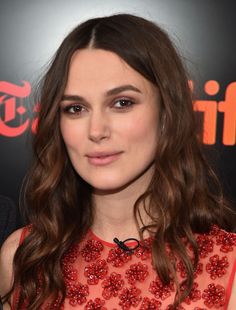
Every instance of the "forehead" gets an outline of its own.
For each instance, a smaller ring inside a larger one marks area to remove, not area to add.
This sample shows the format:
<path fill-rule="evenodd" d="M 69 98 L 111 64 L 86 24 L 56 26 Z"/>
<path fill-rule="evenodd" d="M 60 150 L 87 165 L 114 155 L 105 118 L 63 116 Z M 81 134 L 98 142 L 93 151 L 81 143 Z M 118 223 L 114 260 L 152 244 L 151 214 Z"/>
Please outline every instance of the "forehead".
<path fill-rule="evenodd" d="M 80 89 L 81 90 L 88 88 L 99 89 L 104 89 L 108 90 L 123 84 L 132 84 L 137 87 L 142 89 L 144 91 L 149 92 L 154 90 L 155 86 L 151 83 L 139 73 L 131 67 L 120 57 L 116 54 L 112 52 L 99 49 L 91 49 L 89 48 L 76 51 L 71 59 L 66 89 L 66 93 Z"/>

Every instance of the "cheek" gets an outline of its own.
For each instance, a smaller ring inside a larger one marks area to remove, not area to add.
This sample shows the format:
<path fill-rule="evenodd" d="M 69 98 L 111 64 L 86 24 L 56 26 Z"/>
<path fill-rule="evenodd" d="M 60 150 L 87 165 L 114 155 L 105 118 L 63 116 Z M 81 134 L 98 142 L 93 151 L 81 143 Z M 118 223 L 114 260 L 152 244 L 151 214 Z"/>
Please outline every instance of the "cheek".
<path fill-rule="evenodd" d="M 78 141 L 80 141 L 81 140 L 79 136 L 81 131 L 76 128 L 75 124 L 66 122 L 66 121 L 61 120 L 60 127 L 62 137 L 67 148 L 74 148 L 77 144 L 78 146 Z"/>
<path fill-rule="evenodd" d="M 144 152 L 151 147 L 155 146 L 157 142 L 157 117 L 140 117 L 136 119 L 135 119 L 124 127 L 124 131 L 127 141 L 128 142 L 130 147 L 134 147 L 136 149 L 140 152 L 140 147 L 144 147 L 146 149 L 143 149 Z"/>

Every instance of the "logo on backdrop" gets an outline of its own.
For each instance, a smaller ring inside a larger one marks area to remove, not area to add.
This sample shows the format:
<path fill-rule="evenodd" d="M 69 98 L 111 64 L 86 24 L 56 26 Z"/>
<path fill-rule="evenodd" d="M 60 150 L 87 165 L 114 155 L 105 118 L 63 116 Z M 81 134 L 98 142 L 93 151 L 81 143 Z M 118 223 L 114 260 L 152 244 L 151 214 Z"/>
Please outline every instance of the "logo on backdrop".
<path fill-rule="evenodd" d="M 226 87 L 225 94 L 225 100 L 219 102 L 212 100 L 196 100 L 194 103 L 194 110 L 197 112 L 202 112 L 204 116 L 203 119 L 203 142 L 206 144 L 212 145 L 216 143 L 217 123 L 217 116 L 218 112 L 224 113 L 223 114 L 222 144 L 227 145 L 235 145 L 236 141 L 236 82 L 232 82 Z M 204 89 L 206 94 L 210 96 L 213 96 L 219 93 L 220 86 L 218 82 L 213 80 L 210 80 L 205 83 Z"/>
<path fill-rule="evenodd" d="M 31 91 L 31 86 L 29 82 L 25 81 L 22 82 L 23 86 L 13 84 L 5 81 L 0 81 L 0 135 L 7 137 L 16 137 L 21 135 L 28 129 L 30 125 L 29 112 L 24 103 L 24 99 L 30 95 Z"/>
<path fill-rule="evenodd" d="M 0 81 L 0 135 L 7 137 L 16 137 L 22 135 L 25 131 L 30 129 L 34 134 L 37 126 L 37 115 L 31 120 L 29 115 L 33 113 L 37 113 L 39 109 L 39 104 L 37 104 L 33 107 L 33 111 L 29 111 L 26 107 L 24 100 L 31 94 L 31 87 L 29 82 L 24 81 L 22 86 L 17 85 L 4 81 Z M 217 118 L 218 112 L 223 113 L 223 119 L 222 142 L 225 145 L 236 145 L 236 82 L 232 82 L 226 87 L 225 94 L 225 100 L 218 102 L 214 100 L 196 100 L 193 104 L 195 111 L 203 114 L 203 141 L 205 144 L 212 145 L 216 143 L 217 123 Z M 210 80 L 205 83 L 204 89 L 206 94 L 210 96 L 216 95 L 219 91 L 220 87 L 218 81 Z M 193 87 L 193 86 L 190 81 L 190 86 Z"/>

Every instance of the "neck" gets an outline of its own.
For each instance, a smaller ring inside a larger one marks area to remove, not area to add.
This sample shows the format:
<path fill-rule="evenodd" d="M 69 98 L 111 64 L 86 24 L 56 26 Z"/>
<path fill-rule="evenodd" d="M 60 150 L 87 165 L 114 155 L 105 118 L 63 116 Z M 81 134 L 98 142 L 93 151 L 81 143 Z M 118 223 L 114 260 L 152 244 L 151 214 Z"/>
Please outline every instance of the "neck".
<path fill-rule="evenodd" d="M 103 240 L 111 242 L 115 236 L 120 240 L 123 240 L 131 237 L 139 239 L 139 228 L 141 227 L 141 223 L 137 224 L 134 217 L 134 205 L 141 194 L 145 192 L 150 181 L 153 169 L 151 167 L 139 178 L 121 190 L 109 192 L 94 191 L 93 197 L 94 211 L 94 222 L 92 226 L 93 232 Z M 145 224 L 149 223 L 150 221 L 145 212 L 142 205 L 140 205 L 140 213 Z"/>

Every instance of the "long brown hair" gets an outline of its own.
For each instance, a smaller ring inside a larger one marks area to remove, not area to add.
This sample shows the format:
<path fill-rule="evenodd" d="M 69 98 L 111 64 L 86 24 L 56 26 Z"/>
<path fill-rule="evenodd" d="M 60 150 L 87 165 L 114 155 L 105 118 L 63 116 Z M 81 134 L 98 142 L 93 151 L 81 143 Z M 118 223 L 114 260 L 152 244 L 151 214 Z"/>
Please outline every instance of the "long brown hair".
<path fill-rule="evenodd" d="M 79 25 L 64 40 L 58 50 L 43 80 L 40 99 L 41 107 L 37 132 L 34 141 L 35 161 L 26 185 L 25 198 L 27 221 L 33 226 L 30 233 L 16 252 L 14 260 L 14 284 L 8 296 L 20 286 L 20 291 L 17 309 L 21 309 L 27 300 L 27 309 L 39 309 L 49 297 L 54 302 L 58 297 L 62 304 L 66 294 L 61 267 L 61 258 L 71 245 L 80 241 L 91 225 L 93 220 L 91 197 L 91 187 L 76 174 L 67 155 L 59 127 L 59 106 L 66 84 L 71 57 L 76 50 L 86 48 L 98 48 L 114 52 L 133 68 L 152 83 L 157 86 L 161 95 L 159 127 L 155 165 L 155 172 L 147 191 L 135 202 L 134 215 L 138 223 L 140 204 L 148 198 L 149 204 L 144 204 L 145 209 L 152 219 L 153 225 L 142 229 L 156 230 L 153 245 L 153 260 L 157 273 L 165 284 L 176 278 L 173 262 L 166 250 L 167 243 L 173 256 L 179 257 L 185 265 L 187 276 L 184 283 L 187 288 L 182 295 L 177 290 L 175 306 L 190 292 L 193 281 L 193 275 L 198 259 L 198 252 L 194 234 L 208 232 L 214 223 L 230 231 L 232 226 L 228 216 L 230 209 L 225 206 L 222 193 L 215 177 L 205 160 L 197 137 L 192 102 L 192 97 L 185 69 L 168 35 L 155 24 L 140 17 L 127 14 L 118 14 L 113 16 L 91 19 Z M 195 260 L 193 264 L 186 250 L 186 241 L 194 250 Z M 182 285 L 176 280 L 177 288 Z"/>

